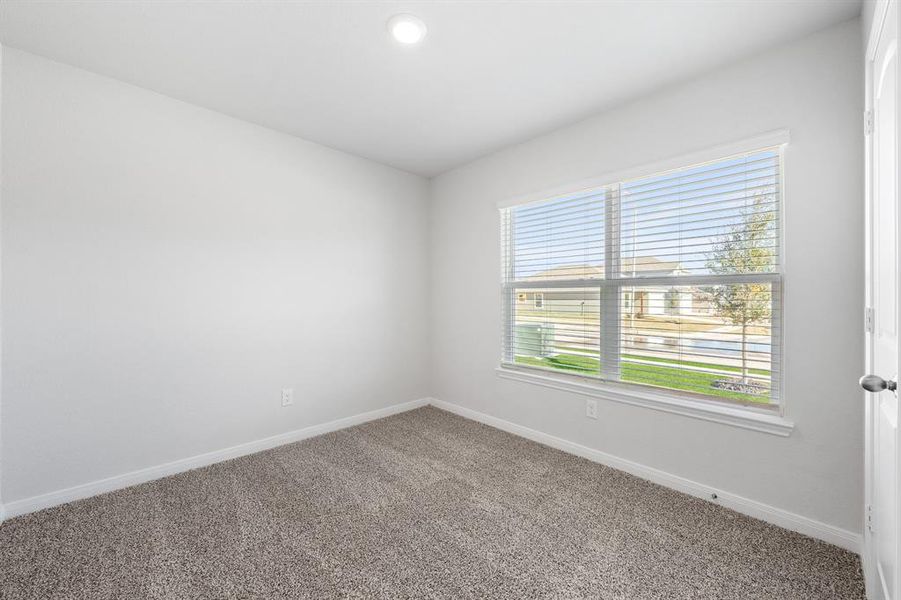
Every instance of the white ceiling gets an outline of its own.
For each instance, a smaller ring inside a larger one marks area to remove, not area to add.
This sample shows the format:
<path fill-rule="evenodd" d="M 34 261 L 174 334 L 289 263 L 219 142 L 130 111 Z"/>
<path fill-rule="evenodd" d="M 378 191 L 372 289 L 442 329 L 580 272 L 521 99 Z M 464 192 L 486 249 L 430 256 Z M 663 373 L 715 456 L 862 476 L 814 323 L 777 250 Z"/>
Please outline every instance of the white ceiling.
<path fill-rule="evenodd" d="M 860 14 L 860 0 L 812 0 L 480 1 L 336 1 L 328 2 L 40 1 L 4 0 L 0 6 L 0 42 L 422 175 L 432 176 L 497 149 L 579 120 L 625 100 Z M 385 22 L 398 11 L 422 17 L 430 30 L 423 45 L 403 48 L 387 38 Z"/>

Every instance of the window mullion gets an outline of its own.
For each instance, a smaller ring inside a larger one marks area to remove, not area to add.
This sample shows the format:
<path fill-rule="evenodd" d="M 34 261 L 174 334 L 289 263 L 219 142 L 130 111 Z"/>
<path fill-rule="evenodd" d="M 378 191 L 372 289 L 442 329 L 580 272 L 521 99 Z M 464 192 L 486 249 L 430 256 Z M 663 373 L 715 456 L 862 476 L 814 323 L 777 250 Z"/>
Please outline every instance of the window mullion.
<path fill-rule="evenodd" d="M 783 320 L 782 305 L 782 279 L 771 282 L 771 310 L 770 333 L 770 400 L 772 404 L 780 404 L 782 395 L 782 324 Z"/>
<path fill-rule="evenodd" d="M 618 380 L 620 376 L 619 356 L 620 352 L 620 318 L 619 285 L 609 285 L 620 276 L 620 185 L 607 187 L 605 207 L 605 252 L 604 267 L 606 284 L 600 287 L 600 373 L 603 378 L 609 380 Z"/>
<path fill-rule="evenodd" d="M 501 248 L 502 254 L 502 296 L 503 334 L 504 338 L 502 344 L 503 354 L 502 361 L 512 364 L 515 360 L 514 352 L 515 340 L 515 291 L 513 283 L 514 277 L 514 242 L 513 238 L 514 232 L 513 221 L 515 217 L 512 210 L 502 210 L 501 214 L 502 224 Z"/>

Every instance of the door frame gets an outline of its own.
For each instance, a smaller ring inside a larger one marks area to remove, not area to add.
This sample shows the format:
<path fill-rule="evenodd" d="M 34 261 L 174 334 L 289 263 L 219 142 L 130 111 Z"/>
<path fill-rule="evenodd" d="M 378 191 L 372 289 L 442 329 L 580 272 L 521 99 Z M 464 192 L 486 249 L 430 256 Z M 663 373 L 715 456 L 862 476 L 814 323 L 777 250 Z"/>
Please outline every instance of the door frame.
<path fill-rule="evenodd" d="M 873 120 L 873 64 L 876 52 L 886 20 L 890 3 L 899 0 L 876 0 L 872 24 L 867 38 L 864 57 L 865 77 L 865 170 L 864 174 L 865 196 L 865 297 L 864 306 L 866 339 L 864 373 L 873 373 L 873 337 L 871 333 L 872 323 L 870 315 L 874 292 L 872 282 L 872 258 L 874 250 L 872 237 L 873 215 L 873 138 L 871 127 Z M 901 598 L 888 599 L 883 597 L 882 588 L 876 569 L 876 559 L 871 527 L 871 509 L 874 493 L 874 460 L 873 433 L 875 425 L 875 395 L 861 390 L 865 408 L 864 506 L 861 557 L 868 598 L 872 600 L 901 600 Z M 901 122 L 896 119 L 896 126 Z"/>

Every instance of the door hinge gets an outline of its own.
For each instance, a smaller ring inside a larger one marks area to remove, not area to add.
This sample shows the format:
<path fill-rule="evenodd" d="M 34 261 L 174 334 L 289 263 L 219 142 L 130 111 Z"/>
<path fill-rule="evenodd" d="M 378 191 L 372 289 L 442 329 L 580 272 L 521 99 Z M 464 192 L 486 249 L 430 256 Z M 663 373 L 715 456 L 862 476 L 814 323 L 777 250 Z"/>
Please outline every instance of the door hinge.
<path fill-rule="evenodd" d="M 874 123 L 873 120 L 873 110 L 866 110 L 864 113 L 864 131 L 866 136 L 872 135 Z"/>
<path fill-rule="evenodd" d="M 871 532 L 875 532 L 875 525 L 874 520 L 873 509 L 872 505 L 866 505 L 866 525 L 867 529 Z"/>
<path fill-rule="evenodd" d="M 865 331 L 868 333 L 874 333 L 874 311 L 872 307 L 866 307 L 865 312 Z"/>

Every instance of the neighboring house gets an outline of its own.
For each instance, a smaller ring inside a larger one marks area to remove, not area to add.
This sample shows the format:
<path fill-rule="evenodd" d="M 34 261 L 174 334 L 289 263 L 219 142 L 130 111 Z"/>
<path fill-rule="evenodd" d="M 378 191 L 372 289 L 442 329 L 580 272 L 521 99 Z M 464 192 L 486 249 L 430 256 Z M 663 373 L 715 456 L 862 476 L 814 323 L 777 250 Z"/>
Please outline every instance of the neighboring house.
<path fill-rule="evenodd" d="M 623 290 L 623 316 L 640 318 L 646 315 L 711 315 L 714 309 L 704 294 L 698 290 L 683 290 L 662 286 L 637 286 Z M 543 290 L 535 289 L 524 289 L 516 293 L 517 306 L 524 309 L 551 310 L 559 312 L 572 312 L 576 315 L 581 315 L 587 310 L 597 310 L 599 303 L 597 288 L 548 288 Z M 664 261 L 652 256 L 640 256 L 633 258 L 622 258 L 621 263 L 621 273 L 627 277 L 651 277 L 676 275 L 684 272 L 679 262 Z M 593 265 L 569 265 L 552 268 L 525 278 L 526 281 L 553 281 L 579 279 L 603 279 L 605 270 L 604 263 Z"/>

